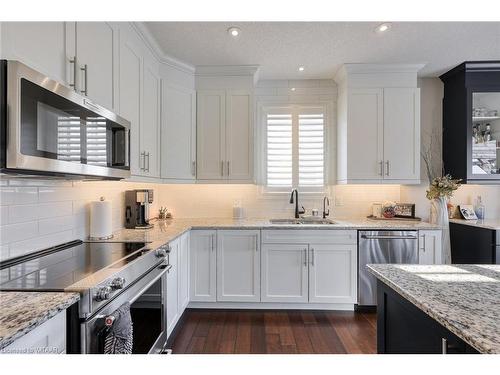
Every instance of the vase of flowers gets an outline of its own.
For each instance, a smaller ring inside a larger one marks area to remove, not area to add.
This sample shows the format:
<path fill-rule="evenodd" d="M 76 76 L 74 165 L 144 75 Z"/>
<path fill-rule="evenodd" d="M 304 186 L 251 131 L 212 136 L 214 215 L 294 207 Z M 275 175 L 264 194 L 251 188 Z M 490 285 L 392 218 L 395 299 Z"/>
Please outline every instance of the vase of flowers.
<path fill-rule="evenodd" d="M 448 202 L 455 190 L 459 188 L 461 179 L 453 179 L 449 174 L 441 177 L 437 177 L 433 179 L 429 188 L 426 192 L 426 196 L 431 202 L 431 222 L 432 222 L 438 225 L 442 228 L 442 248 L 443 260 L 445 264 L 451 264 L 451 250 L 449 232 L 449 223 Z"/>

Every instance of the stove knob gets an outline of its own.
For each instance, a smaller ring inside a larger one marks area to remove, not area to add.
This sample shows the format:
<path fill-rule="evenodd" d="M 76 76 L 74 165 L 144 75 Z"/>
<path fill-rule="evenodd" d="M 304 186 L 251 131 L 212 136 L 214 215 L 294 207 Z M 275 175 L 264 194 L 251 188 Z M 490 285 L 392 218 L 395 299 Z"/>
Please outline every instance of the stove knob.
<path fill-rule="evenodd" d="M 125 279 L 121 277 L 116 277 L 118 278 L 113 279 L 110 285 L 112 289 L 122 289 L 124 286 L 126 281 Z"/>
<path fill-rule="evenodd" d="M 164 258 L 167 257 L 167 251 L 163 248 L 158 248 L 155 253 L 156 257 L 160 258 Z"/>
<path fill-rule="evenodd" d="M 112 287 L 106 286 L 99 288 L 96 293 L 95 298 L 96 301 L 102 301 L 106 300 L 110 298 L 111 288 Z"/>

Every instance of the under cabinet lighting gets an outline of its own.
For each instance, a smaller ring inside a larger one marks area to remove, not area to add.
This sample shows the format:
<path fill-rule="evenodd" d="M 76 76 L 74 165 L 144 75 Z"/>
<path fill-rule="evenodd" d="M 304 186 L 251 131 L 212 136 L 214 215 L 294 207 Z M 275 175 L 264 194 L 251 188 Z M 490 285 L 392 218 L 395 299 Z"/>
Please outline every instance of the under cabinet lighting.
<path fill-rule="evenodd" d="M 391 24 L 389 23 L 382 23 L 376 27 L 375 31 L 379 33 L 383 33 L 387 31 L 391 28 Z"/>
<path fill-rule="evenodd" d="M 227 31 L 231 36 L 235 38 L 239 36 L 241 32 L 241 30 L 237 27 L 229 27 Z"/>

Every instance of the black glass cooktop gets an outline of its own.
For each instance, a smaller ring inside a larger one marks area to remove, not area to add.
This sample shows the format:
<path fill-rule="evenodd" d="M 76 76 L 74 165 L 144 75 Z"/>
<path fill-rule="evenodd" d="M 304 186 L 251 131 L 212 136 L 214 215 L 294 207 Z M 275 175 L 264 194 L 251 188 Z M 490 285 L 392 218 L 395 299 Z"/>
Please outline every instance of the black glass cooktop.
<path fill-rule="evenodd" d="M 41 252 L 38 257 L 28 257 L 25 261 L 21 258 L 12 264 L 3 264 L 0 273 L 0 290 L 31 290 L 60 291 L 98 271 L 108 266 L 121 267 L 127 263 L 132 261 L 142 254 L 139 250 L 136 254 L 130 255 L 146 245 L 142 242 L 129 242 L 125 243 L 113 242 L 97 242 L 83 243 L 79 242 L 72 246 L 53 250 L 46 253 Z"/>

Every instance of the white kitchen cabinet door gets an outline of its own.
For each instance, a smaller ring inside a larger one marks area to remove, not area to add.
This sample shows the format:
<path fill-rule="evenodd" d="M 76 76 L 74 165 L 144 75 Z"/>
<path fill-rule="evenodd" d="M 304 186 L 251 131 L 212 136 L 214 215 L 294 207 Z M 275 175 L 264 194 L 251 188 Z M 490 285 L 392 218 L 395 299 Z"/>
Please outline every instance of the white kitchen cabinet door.
<path fill-rule="evenodd" d="M 164 81 L 162 91 L 162 116 L 161 137 L 162 141 L 161 156 L 161 177 L 167 179 L 191 181 L 196 179 L 196 92 L 193 90 L 169 84 Z"/>
<path fill-rule="evenodd" d="M 389 180 L 420 180 L 420 92 L 418 88 L 384 88 L 384 142 L 384 179 Z"/>
<path fill-rule="evenodd" d="M 217 301 L 236 302 L 260 302 L 260 230 L 217 230 Z"/>
<path fill-rule="evenodd" d="M 263 244 L 261 258 L 261 302 L 283 302 L 308 303 L 308 245 L 280 244 Z"/>
<path fill-rule="evenodd" d="M 178 295 L 179 315 L 182 315 L 189 301 L 189 236 L 189 232 L 184 234 L 180 238 L 180 246 L 178 256 Z"/>
<path fill-rule="evenodd" d="M 160 177 L 160 122 L 161 100 L 161 82 L 159 74 L 159 66 L 155 62 L 144 60 L 143 71 L 143 82 L 142 115 L 142 120 L 140 130 L 140 149 L 142 154 L 144 167 L 139 174 L 150 177 Z"/>
<path fill-rule="evenodd" d="M 356 298 L 357 286 L 356 282 L 357 272 L 357 245 L 311 244 L 309 244 L 309 302 L 316 303 L 356 303 Z"/>
<path fill-rule="evenodd" d="M 439 230 L 419 230 L 419 264 L 443 264 L 442 253 L 442 232 Z"/>
<path fill-rule="evenodd" d="M 226 94 L 226 114 L 225 135 L 226 143 L 225 177 L 230 180 L 242 180 L 251 181 L 253 177 L 253 133 L 252 96 L 250 91 L 230 90 Z"/>
<path fill-rule="evenodd" d="M 214 180 L 221 180 L 227 178 L 227 166 L 225 156 L 225 128 L 226 106 L 225 91 L 221 90 L 205 90 L 197 92 L 197 179 Z"/>
<path fill-rule="evenodd" d="M 66 26 L 64 22 L 1 22 L 1 28 L 0 47 L 1 45 L 0 57 L 3 59 L 17 60 L 46 75 L 66 85 L 70 84 L 70 77 L 67 75 L 70 70 L 70 64 L 69 59 L 73 57 L 66 54 Z"/>
<path fill-rule="evenodd" d="M 192 230 L 190 234 L 190 260 L 190 301 L 212 302 L 216 302 L 216 230 Z"/>
<path fill-rule="evenodd" d="M 117 59 L 117 46 L 118 40 L 116 28 L 110 22 L 77 22 L 75 34 L 76 36 L 75 46 L 77 62 L 79 73 L 77 83 L 78 91 L 87 96 L 96 103 L 111 110 L 115 110 L 115 63 Z M 71 42 L 71 38 L 67 41 Z"/>
<path fill-rule="evenodd" d="M 171 267 L 167 272 L 167 305 L 166 309 L 167 313 L 167 337 L 171 334 L 179 318 L 179 299 L 178 288 L 179 260 L 180 240 L 176 239 L 169 244 L 170 248 L 170 252 L 168 256 L 169 264 Z"/>
<path fill-rule="evenodd" d="M 382 175 L 383 149 L 383 123 L 384 119 L 383 96 L 383 89 L 354 89 L 349 92 L 348 99 L 347 142 L 347 180 L 380 180 L 384 177 Z"/>
<path fill-rule="evenodd" d="M 141 123 L 141 101 L 142 79 L 142 60 L 140 48 L 137 41 L 132 38 L 133 34 L 129 34 L 126 29 L 122 29 L 120 41 L 120 63 L 119 74 L 120 100 L 119 111 L 120 115 L 131 123 L 131 128 L 130 161 L 132 175 L 140 175 L 144 167 L 144 159 L 140 156 L 139 138 Z"/>
<path fill-rule="evenodd" d="M 61 354 L 66 352 L 66 310 L 64 310 L 23 336 L 13 342 L 13 343 L 2 349 L 2 353 L 9 354 Z"/>

